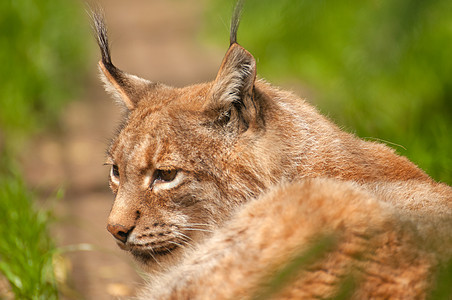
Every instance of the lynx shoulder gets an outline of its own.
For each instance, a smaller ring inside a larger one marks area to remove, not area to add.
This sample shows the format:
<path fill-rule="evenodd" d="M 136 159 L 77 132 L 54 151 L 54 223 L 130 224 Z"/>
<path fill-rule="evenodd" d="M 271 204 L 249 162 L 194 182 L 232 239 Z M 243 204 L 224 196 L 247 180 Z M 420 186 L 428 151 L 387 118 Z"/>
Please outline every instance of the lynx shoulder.
<path fill-rule="evenodd" d="M 335 296 L 345 279 L 353 277 L 355 285 L 349 296 L 357 299 L 376 298 L 425 298 L 435 277 L 435 268 L 452 255 L 452 189 L 445 184 L 437 183 L 411 162 L 384 145 L 359 139 L 341 130 L 305 101 L 256 77 L 256 62 L 252 54 L 238 44 L 236 38 L 240 9 L 239 4 L 234 13 L 231 29 L 230 44 L 216 77 L 212 82 L 177 88 L 139 78 L 122 71 L 113 64 L 102 14 L 98 12 L 92 15 L 102 56 L 99 66 L 106 88 L 126 110 L 126 118 L 107 150 L 107 164 L 111 165 L 110 186 L 115 196 L 107 227 L 119 246 L 130 253 L 152 274 L 150 282 L 141 295 L 141 299 L 249 299 L 262 296 L 280 299 L 321 298 Z M 273 282 L 275 276 L 295 266 L 295 270 L 285 284 L 275 289 Z M 323 245 L 314 259 L 309 259 L 312 248 Z M 304 263 L 296 264 L 301 256 Z"/>

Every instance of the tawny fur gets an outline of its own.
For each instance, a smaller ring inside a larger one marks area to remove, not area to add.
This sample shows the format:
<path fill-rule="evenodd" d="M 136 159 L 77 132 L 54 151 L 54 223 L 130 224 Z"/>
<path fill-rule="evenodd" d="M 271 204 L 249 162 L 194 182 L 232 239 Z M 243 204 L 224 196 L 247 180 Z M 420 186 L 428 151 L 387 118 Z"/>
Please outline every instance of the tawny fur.
<path fill-rule="evenodd" d="M 174 268 L 157 281 L 152 282 L 148 290 L 143 294 L 142 299 L 246 299 L 259 295 L 267 278 L 271 277 L 273 272 L 285 264 L 299 252 L 307 249 L 321 234 L 332 234 L 339 239 L 333 251 L 298 274 L 297 280 L 276 295 L 278 299 L 306 299 L 332 296 L 337 290 L 337 285 L 349 272 L 355 272 L 359 288 L 354 291 L 353 298 L 360 299 L 380 298 L 405 299 L 423 298 L 429 282 L 429 275 L 435 258 L 427 251 L 416 246 L 417 240 L 413 238 L 412 224 L 401 224 L 390 209 L 355 184 L 328 179 L 308 179 L 301 182 L 274 188 L 262 197 L 249 203 L 224 227 L 205 243 L 182 264 Z"/>
<path fill-rule="evenodd" d="M 120 71 L 111 62 L 105 28 L 100 18 L 94 18 L 103 55 L 100 67 L 109 90 L 118 95 L 126 108 L 127 116 L 108 150 L 107 163 L 112 165 L 110 185 L 116 197 L 109 219 L 108 229 L 116 238 L 120 247 L 131 252 L 151 272 L 150 282 L 139 299 L 250 299 L 262 296 L 270 279 L 302 252 L 308 250 L 320 236 L 331 236 L 336 241 L 324 256 L 300 269 L 293 280 L 272 295 L 276 299 L 302 299 L 330 297 L 337 293 L 342 280 L 351 274 L 356 280 L 356 288 L 350 296 L 356 299 L 380 298 L 411 299 L 425 298 L 432 287 L 437 266 L 451 256 L 452 190 L 448 185 L 435 182 L 414 164 L 385 145 L 361 140 L 341 130 L 302 99 L 256 78 L 256 63 L 251 54 L 236 43 L 237 20 L 233 21 L 231 44 L 214 82 L 178 88 L 152 83 Z"/>

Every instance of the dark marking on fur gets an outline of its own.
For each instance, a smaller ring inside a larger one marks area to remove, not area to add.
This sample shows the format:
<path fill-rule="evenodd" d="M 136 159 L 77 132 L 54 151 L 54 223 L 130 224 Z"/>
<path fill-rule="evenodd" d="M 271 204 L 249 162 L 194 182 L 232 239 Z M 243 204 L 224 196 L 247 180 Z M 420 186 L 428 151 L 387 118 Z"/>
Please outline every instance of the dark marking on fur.
<path fill-rule="evenodd" d="M 107 32 L 107 28 L 105 23 L 105 19 L 103 9 L 97 4 L 90 4 L 90 15 L 91 17 L 93 30 L 95 31 L 96 36 L 96 40 L 101 52 L 101 59 L 103 64 L 108 71 L 115 77 L 118 73 L 122 72 L 114 66 L 111 59 L 111 54 Z"/>
<path fill-rule="evenodd" d="M 230 34 L 230 45 L 236 44 L 237 42 L 237 33 L 240 22 L 241 15 L 244 2 L 244 0 L 238 0 L 235 6 L 232 17 L 231 21 Z"/>

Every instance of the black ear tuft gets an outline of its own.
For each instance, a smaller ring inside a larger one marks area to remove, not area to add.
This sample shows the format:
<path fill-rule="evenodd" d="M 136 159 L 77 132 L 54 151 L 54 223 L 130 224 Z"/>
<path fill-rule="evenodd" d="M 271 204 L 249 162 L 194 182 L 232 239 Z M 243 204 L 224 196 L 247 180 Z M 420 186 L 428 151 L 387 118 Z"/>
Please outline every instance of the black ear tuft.
<path fill-rule="evenodd" d="M 95 31 L 97 43 L 101 52 L 101 60 L 99 63 L 99 67 L 101 71 L 101 77 L 105 85 L 106 90 L 119 100 L 127 109 L 131 110 L 135 108 L 137 104 L 143 97 L 146 93 L 148 89 L 155 87 L 155 85 L 148 81 L 139 77 L 125 73 L 113 65 L 112 61 L 107 32 L 107 28 L 105 24 L 103 11 L 99 4 L 91 4 L 89 7 L 93 30 Z"/>
<path fill-rule="evenodd" d="M 241 12 L 244 4 L 244 0 L 238 0 L 235 7 L 231 21 L 230 42 L 230 46 L 223 60 L 215 80 L 212 86 L 209 98 L 204 107 L 209 118 L 213 118 L 214 123 L 223 126 L 233 126 L 234 121 L 238 121 L 238 124 L 243 124 L 242 128 L 246 129 L 254 125 L 258 124 L 259 105 L 255 102 L 254 87 L 256 76 L 256 62 L 253 56 L 245 49 L 237 43 L 237 32 L 240 21 Z"/>
<path fill-rule="evenodd" d="M 113 64 L 111 59 L 111 55 L 108 37 L 107 32 L 107 28 L 105 22 L 104 12 L 102 8 L 97 4 L 90 4 L 89 7 L 90 11 L 90 15 L 92 22 L 92 27 L 95 33 L 96 40 L 98 45 L 101 52 L 101 61 L 107 69 L 117 69 Z"/>
<path fill-rule="evenodd" d="M 237 43 L 237 33 L 240 22 L 242 10 L 243 8 L 244 0 L 238 0 L 234 9 L 231 21 L 230 36 L 230 45 Z"/>

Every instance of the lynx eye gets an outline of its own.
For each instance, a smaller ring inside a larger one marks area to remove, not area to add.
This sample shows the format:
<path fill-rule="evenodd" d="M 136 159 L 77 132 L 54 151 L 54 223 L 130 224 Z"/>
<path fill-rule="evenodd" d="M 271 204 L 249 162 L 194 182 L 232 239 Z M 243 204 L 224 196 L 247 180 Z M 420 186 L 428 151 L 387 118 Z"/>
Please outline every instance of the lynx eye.
<path fill-rule="evenodd" d="M 156 170 L 156 174 L 155 179 L 157 181 L 165 182 L 169 182 L 174 180 L 178 172 L 178 171 L 174 169 L 172 170 Z"/>
<path fill-rule="evenodd" d="M 183 182 L 185 177 L 184 172 L 180 171 L 176 169 L 157 169 L 154 174 L 152 182 L 150 186 L 151 190 L 155 191 L 168 190 L 176 187 Z"/>
<path fill-rule="evenodd" d="M 111 179 L 115 184 L 119 184 L 119 180 L 120 176 L 119 169 L 117 165 L 112 165 L 110 175 Z"/>

